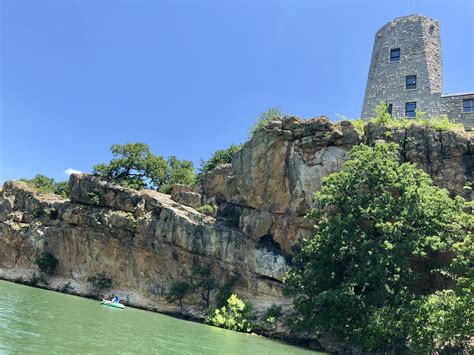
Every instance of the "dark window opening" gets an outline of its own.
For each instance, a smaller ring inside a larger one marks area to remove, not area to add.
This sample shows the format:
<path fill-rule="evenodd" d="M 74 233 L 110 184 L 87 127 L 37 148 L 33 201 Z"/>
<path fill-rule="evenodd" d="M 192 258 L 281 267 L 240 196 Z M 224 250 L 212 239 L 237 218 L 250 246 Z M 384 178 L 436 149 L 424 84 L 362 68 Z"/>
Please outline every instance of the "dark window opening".
<path fill-rule="evenodd" d="M 474 99 L 464 99 L 463 102 L 463 112 L 467 113 L 470 112 L 474 112 L 474 107 L 473 109 L 474 103 Z"/>
<path fill-rule="evenodd" d="M 417 77 L 416 75 L 412 75 L 410 76 L 406 76 L 406 88 L 407 90 L 412 89 L 416 89 L 416 85 Z"/>
<path fill-rule="evenodd" d="M 392 116 L 393 108 L 393 104 L 388 104 L 387 109 L 388 114 L 391 116 Z"/>
<path fill-rule="evenodd" d="M 415 118 L 416 116 L 416 102 L 407 102 L 405 105 L 405 116 L 411 118 Z"/>
<path fill-rule="evenodd" d="M 396 62 L 400 61 L 400 48 L 390 49 L 390 62 Z"/>

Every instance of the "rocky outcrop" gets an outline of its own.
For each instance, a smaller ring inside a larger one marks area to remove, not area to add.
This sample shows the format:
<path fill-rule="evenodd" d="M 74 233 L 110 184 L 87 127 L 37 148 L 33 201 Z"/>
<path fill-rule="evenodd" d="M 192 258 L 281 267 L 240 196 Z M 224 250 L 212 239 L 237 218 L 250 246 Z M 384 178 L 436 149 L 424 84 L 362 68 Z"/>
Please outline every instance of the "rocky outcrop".
<path fill-rule="evenodd" d="M 298 249 L 302 239 L 310 238 L 312 231 L 311 225 L 304 219 L 304 215 L 311 205 L 314 192 L 318 190 L 324 177 L 338 170 L 348 158 L 350 149 L 354 146 L 362 143 L 372 145 L 381 140 L 398 143 L 400 147 L 400 160 L 414 163 L 429 174 L 437 185 L 447 188 L 454 195 L 462 195 L 469 199 L 472 198 L 469 191 L 462 188 L 468 183 L 473 181 L 473 171 L 472 138 L 465 132 L 438 131 L 428 127 L 414 125 L 407 129 L 395 129 L 370 123 L 365 127 L 365 131 L 359 133 L 349 121 L 332 123 L 325 116 L 309 120 L 289 117 L 281 121 L 272 122 L 265 130 L 261 130 L 234 155 L 232 164 L 218 167 L 205 176 L 202 184 L 203 200 L 214 200 L 219 206 L 218 216 L 232 209 L 238 216 L 239 229 L 250 238 L 256 241 L 272 238 L 275 245 L 288 254 L 292 254 Z"/>
<path fill-rule="evenodd" d="M 127 297 L 131 304 L 166 312 L 177 311 L 177 305 L 166 303 L 165 296 L 174 280 L 192 282 L 192 268 L 198 266 L 210 266 L 214 277 L 222 284 L 232 275 L 240 275 L 237 291 L 263 309 L 273 304 L 288 303 L 281 296 L 281 282 L 288 267 L 284 257 L 248 238 L 237 229 L 228 227 L 211 217 L 201 214 L 192 208 L 173 202 L 169 196 L 153 191 L 138 192 L 101 181 L 90 175 L 72 175 L 70 179 L 71 200 L 62 199 L 56 196 L 39 194 L 22 182 L 10 181 L 4 185 L 0 199 L 0 278 L 12 279 L 38 271 L 34 262 L 44 250 L 52 252 L 59 260 L 56 278 L 51 280 L 52 285 L 69 280 L 79 293 L 91 292 L 87 278 L 104 270 L 113 281 L 113 288 L 123 298 Z M 196 295 L 190 295 L 186 301 L 186 312 L 197 316 L 202 315 L 201 299 Z"/>
<path fill-rule="evenodd" d="M 171 195 L 171 199 L 184 205 L 196 208 L 200 207 L 202 204 L 202 195 L 197 192 L 192 188 L 188 186 L 180 184 L 175 184 L 172 189 Z"/>
<path fill-rule="evenodd" d="M 302 240 L 311 236 L 313 227 L 304 217 L 313 200 L 313 193 L 319 189 L 325 177 L 341 168 L 353 146 L 363 143 L 373 145 L 380 140 L 395 142 L 400 145 L 400 160 L 414 163 L 429 174 L 437 185 L 447 188 L 453 194 L 472 198 L 471 191 L 462 188 L 473 181 L 472 137 L 462 132 L 444 132 L 414 125 L 407 129 L 396 129 L 368 124 L 361 133 L 348 121 L 334 123 L 323 117 L 307 120 L 289 117 L 281 121 L 273 121 L 264 129 L 259 131 L 234 154 L 231 164 L 221 165 L 203 176 L 201 185 L 194 190 L 180 185 L 174 187 L 171 197 L 154 191 L 136 191 L 101 181 L 90 175 L 72 175 L 70 179 L 70 199 L 63 199 L 57 196 L 40 194 L 23 183 L 16 181 L 7 182 L 0 191 L 0 278 L 13 280 L 21 276 L 28 277 L 38 269 L 34 262 L 44 250 L 51 251 L 59 260 L 57 275 L 49 280 L 50 289 L 69 281 L 78 294 L 87 294 L 91 291 L 87 278 L 105 270 L 112 279 L 114 292 L 129 299 L 130 304 L 164 312 L 178 311 L 178 305 L 166 303 L 165 296 L 174 281 L 193 282 L 192 269 L 197 266 L 208 265 L 221 285 L 233 275 L 241 276 L 235 290 L 242 297 L 253 302 L 258 313 L 273 304 L 288 306 L 291 301 L 282 296 L 282 281 L 291 261 L 291 257 L 300 247 Z M 185 300 L 185 312 L 197 316 L 203 316 L 202 299 L 197 295 L 189 295 Z M 216 218 L 199 213 L 196 208 L 205 203 L 219 206 Z"/>

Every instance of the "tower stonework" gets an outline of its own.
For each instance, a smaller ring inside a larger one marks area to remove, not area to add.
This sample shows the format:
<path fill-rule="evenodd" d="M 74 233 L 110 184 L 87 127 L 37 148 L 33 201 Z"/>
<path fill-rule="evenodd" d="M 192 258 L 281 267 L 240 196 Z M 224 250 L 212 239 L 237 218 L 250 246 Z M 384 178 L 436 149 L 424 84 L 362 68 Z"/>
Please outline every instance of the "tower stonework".
<path fill-rule="evenodd" d="M 428 117 L 447 113 L 452 119 L 465 123 L 466 128 L 473 127 L 474 113 L 471 108 L 474 97 L 474 93 L 469 93 L 454 95 L 442 95 L 442 62 L 440 36 L 440 26 L 438 21 L 421 15 L 412 15 L 397 18 L 383 26 L 375 35 L 372 55 L 362 111 L 361 118 L 366 119 L 374 117 L 376 107 L 382 100 L 389 105 L 389 112 L 394 117 L 414 117 L 416 111 L 424 111 Z"/>

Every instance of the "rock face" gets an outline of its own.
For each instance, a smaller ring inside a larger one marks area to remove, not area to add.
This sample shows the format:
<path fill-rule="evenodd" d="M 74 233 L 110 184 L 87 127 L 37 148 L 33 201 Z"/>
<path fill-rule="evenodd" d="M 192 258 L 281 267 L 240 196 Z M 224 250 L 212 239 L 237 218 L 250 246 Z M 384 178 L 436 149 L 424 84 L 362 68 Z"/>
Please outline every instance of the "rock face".
<path fill-rule="evenodd" d="M 177 311 L 177 305 L 167 303 L 164 298 L 174 280 L 191 282 L 193 267 L 206 265 L 210 267 L 215 278 L 222 284 L 232 275 L 240 275 L 237 291 L 244 297 L 252 300 L 261 307 L 267 307 L 274 303 L 287 303 L 281 297 L 281 281 L 288 267 L 284 257 L 274 253 L 264 245 L 260 245 L 237 230 L 227 227 L 213 218 L 201 214 L 192 208 L 175 203 L 169 196 L 153 191 L 138 192 L 101 181 L 90 175 L 73 175 L 70 179 L 71 200 L 61 199 L 53 195 L 41 195 L 22 182 L 10 181 L 3 186 L 0 202 L 0 278 L 13 279 L 36 270 L 34 262 L 45 249 L 51 252 L 59 259 L 58 281 L 70 280 L 79 293 L 89 293 L 87 278 L 104 270 L 113 281 L 113 287 L 124 299 L 127 295 L 131 304 L 166 312 Z M 202 310 L 198 305 L 202 302 L 197 295 L 190 295 L 186 301 L 188 313 L 198 315 Z"/>
<path fill-rule="evenodd" d="M 416 125 L 408 129 L 392 129 L 369 124 L 359 133 L 349 121 L 333 123 L 324 117 L 307 120 L 289 117 L 281 121 L 271 122 L 267 128 L 256 133 L 233 157 L 232 164 L 219 166 L 204 176 L 201 186 L 196 190 L 176 185 L 171 196 L 148 190 L 138 192 L 101 181 L 91 175 L 72 175 L 69 182 L 71 194 L 70 200 L 51 195 L 40 195 L 22 182 L 12 181 L 5 183 L 0 193 L 0 278 L 13 280 L 20 276 L 26 277 L 38 270 L 34 262 L 44 250 L 52 252 L 59 260 L 57 275 L 50 280 L 50 287 L 69 281 L 77 293 L 87 294 L 91 290 L 87 278 L 105 270 L 112 279 L 114 292 L 129 299 L 131 304 L 164 312 L 178 311 L 178 305 L 166 303 L 165 296 L 172 283 L 178 281 L 193 282 L 192 268 L 207 265 L 221 285 L 233 275 L 241 275 L 235 291 L 242 297 L 253 302 L 258 313 L 273 304 L 288 305 L 291 301 L 281 296 L 282 281 L 294 254 L 303 239 L 311 236 L 312 226 L 303 217 L 312 203 L 313 193 L 319 189 L 324 177 L 339 170 L 348 157 L 351 147 L 362 143 L 373 145 L 380 140 L 399 143 L 401 161 L 410 161 L 430 174 L 436 184 L 446 188 L 454 195 L 460 194 L 471 200 L 471 193 L 462 187 L 473 180 L 472 140 L 466 133 L 442 132 Z M 202 300 L 198 294 L 186 296 L 184 312 L 202 317 Z M 202 215 L 196 209 L 202 204 L 214 204 L 218 206 L 217 218 Z"/>
<path fill-rule="evenodd" d="M 303 217 L 311 205 L 313 193 L 319 189 L 323 178 L 333 172 L 338 171 L 348 156 L 349 151 L 353 146 L 363 143 L 373 146 L 378 139 L 399 144 L 401 161 L 412 162 L 429 174 L 437 185 L 447 188 L 453 195 L 460 194 L 470 199 L 469 191 L 462 189 L 464 185 L 473 181 L 473 169 L 472 140 L 466 133 L 442 132 L 420 126 L 412 126 L 408 129 L 392 129 L 372 124 L 366 125 L 364 133 L 359 133 L 349 121 L 331 123 L 326 117 L 304 120 L 293 117 L 289 117 L 280 122 L 272 122 L 266 130 L 261 130 L 234 155 L 232 165 L 225 165 L 217 168 L 204 177 L 202 188 L 204 201 L 214 200 L 219 206 L 219 214 L 226 214 L 229 209 L 237 213 L 239 228 L 250 238 L 257 241 L 270 238 L 286 253 L 291 254 L 297 249 L 302 239 L 311 237 L 312 228 Z"/>

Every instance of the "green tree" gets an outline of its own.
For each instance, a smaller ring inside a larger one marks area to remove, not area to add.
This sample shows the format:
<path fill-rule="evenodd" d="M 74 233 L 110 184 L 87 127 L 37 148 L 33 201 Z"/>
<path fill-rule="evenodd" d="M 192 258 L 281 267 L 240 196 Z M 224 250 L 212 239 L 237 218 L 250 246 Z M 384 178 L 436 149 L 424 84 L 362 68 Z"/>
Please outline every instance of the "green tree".
<path fill-rule="evenodd" d="M 219 308 L 225 306 L 227 303 L 228 298 L 233 294 L 236 285 L 240 278 L 238 275 L 232 275 L 232 276 L 228 278 L 224 284 L 219 287 L 216 297 L 215 302 L 216 300 L 216 306 Z"/>
<path fill-rule="evenodd" d="M 206 318 L 206 323 L 214 326 L 236 331 L 251 332 L 253 328 L 253 324 L 249 321 L 253 318 L 252 307 L 240 299 L 234 294 L 232 294 L 227 301 L 227 305 L 214 310 L 214 312 Z"/>
<path fill-rule="evenodd" d="M 187 160 L 179 160 L 174 156 L 168 157 L 167 163 L 168 169 L 166 179 L 159 189 L 161 193 L 170 193 L 174 184 L 183 184 L 188 186 L 193 184 L 195 180 L 195 174 L 192 162 Z"/>
<path fill-rule="evenodd" d="M 99 164 L 94 166 L 93 173 L 105 179 L 127 187 L 139 190 L 145 188 L 156 189 L 166 181 L 168 170 L 166 160 L 162 157 L 156 156 L 152 153 L 147 145 L 143 143 L 128 143 L 124 145 L 118 144 L 112 145 L 111 152 L 114 157 L 108 165 L 104 164 Z"/>
<path fill-rule="evenodd" d="M 187 294 L 191 291 L 191 287 L 188 282 L 182 281 L 178 281 L 180 282 L 174 282 L 171 286 L 170 290 L 166 296 L 166 300 L 170 303 L 174 303 L 174 302 L 178 301 L 180 306 L 180 313 L 183 313 L 183 300 Z"/>
<path fill-rule="evenodd" d="M 294 320 L 296 326 L 306 330 L 325 330 L 335 335 L 342 341 L 354 344 L 366 350 L 393 349 L 411 339 L 411 347 L 418 348 L 419 338 L 410 331 L 410 326 L 416 319 L 420 325 L 431 309 L 445 303 L 445 297 L 455 296 L 464 299 L 460 280 L 469 280 L 472 284 L 472 260 L 467 257 L 466 242 L 470 238 L 473 224 L 472 215 L 466 212 L 466 202 L 460 197 L 450 198 L 448 191 L 434 186 L 429 176 L 411 163 L 399 164 L 397 146 L 393 144 L 378 144 L 374 148 L 362 145 L 352 148 L 349 159 L 339 172 L 332 174 L 324 180 L 320 191 L 315 194 L 315 203 L 308 216 L 315 224 L 316 231 L 314 237 L 305 243 L 295 259 L 295 265 L 286 278 L 286 292 L 294 297 L 294 307 L 298 315 Z M 470 332 L 455 318 L 440 325 L 441 320 L 431 317 L 430 321 L 435 323 L 433 339 L 444 339 L 439 330 L 464 334 Z M 446 294 L 444 290 L 454 282 L 456 286 Z M 466 346 L 465 336 L 455 346 Z M 445 317 L 456 317 L 454 313 L 444 312 Z M 473 321 L 471 312 L 467 325 Z"/>
<path fill-rule="evenodd" d="M 198 266 L 192 269 L 193 283 L 193 289 L 199 292 L 200 295 L 204 302 L 206 308 L 209 308 L 210 304 L 211 292 L 218 287 L 218 283 L 216 279 L 212 276 L 211 267 L 207 265 L 205 266 Z"/>
<path fill-rule="evenodd" d="M 186 160 L 182 161 L 173 156 L 166 160 L 161 156 L 157 156 L 152 153 L 147 145 L 143 143 L 128 143 L 124 145 L 114 144 L 111 148 L 111 152 L 114 157 L 109 164 L 99 164 L 94 166 L 93 173 L 106 180 L 131 188 L 138 190 L 145 188 L 169 192 L 174 183 L 180 183 L 188 185 L 194 181 L 194 174 L 192 162 Z"/>
<path fill-rule="evenodd" d="M 69 191 L 68 182 L 65 181 L 61 182 L 57 182 L 53 179 L 41 174 L 37 174 L 33 179 L 29 179 L 23 178 L 19 180 L 26 183 L 41 193 L 50 193 L 59 195 L 63 197 L 69 197 Z"/>
<path fill-rule="evenodd" d="M 221 150 L 217 150 L 210 159 L 206 160 L 201 160 L 201 164 L 197 178 L 199 181 L 205 173 L 212 170 L 216 167 L 223 164 L 229 164 L 232 162 L 232 158 L 233 154 L 239 150 L 243 146 L 241 145 L 230 144 L 232 145 L 229 148 Z"/>
<path fill-rule="evenodd" d="M 101 272 L 96 274 L 96 275 L 88 277 L 88 281 L 92 284 L 94 291 L 94 292 L 97 296 L 101 291 L 109 289 L 112 287 L 112 278 L 108 277 L 104 270 Z"/>
<path fill-rule="evenodd" d="M 277 121 L 281 120 L 284 116 L 284 114 L 280 107 L 276 106 L 271 108 L 266 111 L 261 113 L 259 117 L 257 118 L 256 122 L 251 128 L 250 132 L 250 136 L 252 136 L 257 132 L 262 129 L 266 127 L 270 121 Z"/>
<path fill-rule="evenodd" d="M 41 256 L 34 262 L 38 265 L 39 269 L 49 275 L 55 274 L 54 273 L 54 272 L 59 262 L 58 259 L 50 252 L 46 251 L 41 254 Z"/>

